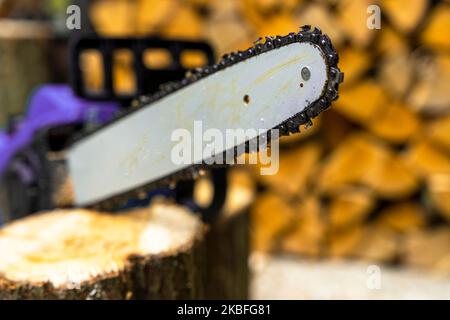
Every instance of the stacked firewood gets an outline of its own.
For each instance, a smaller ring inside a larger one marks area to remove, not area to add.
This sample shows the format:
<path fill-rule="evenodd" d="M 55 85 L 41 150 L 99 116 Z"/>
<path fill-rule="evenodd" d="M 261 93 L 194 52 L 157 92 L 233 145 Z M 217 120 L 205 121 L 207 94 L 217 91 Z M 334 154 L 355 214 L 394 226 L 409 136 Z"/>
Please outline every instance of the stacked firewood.
<path fill-rule="evenodd" d="M 281 0 L 139 0 L 94 1 L 91 12 L 94 26 L 104 35 L 132 35 L 157 34 L 168 37 L 209 40 L 219 54 L 247 47 L 261 36 L 283 34 L 297 30 L 300 25 L 309 24 L 318 26 L 331 37 L 340 55 L 340 68 L 346 73 L 339 99 L 329 111 L 316 119 L 311 129 L 301 128 L 302 134 L 281 139 L 280 171 L 274 176 L 260 176 L 256 167 L 252 172 L 261 188 L 253 207 L 252 243 L 255 250 L 270 252 L 286 252 L 311 257 L 359 258 L 377 262 L 401 263 L 450 274 L 450 36 L 450 2 L 444 1 L 420 0 L 409 2 L 399 0 L 361 1 L 318 0 L 314 1 Z M 367 20 L 377 18 L 376 8 L 370 5 L 377 5 L 381 10 L 381 29 L 368 29 Z"/>
<path fill-rule="evenodd" d="M 310 257 L 355 258 L 369 261 L 402 264 L 450 274 L 450 53 L 450 39 L 445 35 L 450 25 L 450 3 L 431 4 L 426 1 L 403 2 L 399 1 L 379 1 L 383 18 L 380 30 L 371 30 L 365 27 L 367 14 L 365 1 L 342 1 L 331 10 L 321 3 L 309 4 L 304 12 L 312 12 L 325 17 L 324 30 L 328 28 L 340 54 L 340 65 L 346 77 L 339 99 L 332 109 L 316 120 L 313 128 L 300 135 L 284 139 L 280 156 L 280 170 L 276 176 L 255 176 L 264 188 L 253 208 L 254 225 L 253 243 L 256 250 L 294 253 Z M 306 14 L 308 22 L 321 24 L 321 20 L 312 14 Z"/>

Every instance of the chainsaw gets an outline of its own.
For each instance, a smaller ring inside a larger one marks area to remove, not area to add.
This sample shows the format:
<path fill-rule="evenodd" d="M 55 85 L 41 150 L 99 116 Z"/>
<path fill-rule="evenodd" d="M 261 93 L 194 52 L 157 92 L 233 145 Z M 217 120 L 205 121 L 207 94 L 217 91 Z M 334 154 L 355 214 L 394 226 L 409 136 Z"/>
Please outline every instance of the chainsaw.
<path fill-rule="evenodd" d="M 192 43 L 172 43 L 171 52 L 173 60 L 170 77 L 167 72 L 152 77 L 164 83 L 152 83 L 143 71 L 136 74 L 136 92 L 130 96 L 120 96 L 114 91 L 111 60 L 114 50 L 128 48 L 133 52 L 136 68 L 142 69 L 143 53 L 148 47 L 161 46 L 160 40 L 138 39 L 96 39 L 85 37 L 76 42 L 71 52 L 73 92 L 63 87 L 55 98 L 55 87 L 35 98 L 54 100 L 43 112 L 48 115 L 52 107 L 55 118 L 47 121 L 53 137 L 69 137 L 51 152 L 44 150 L 27 154 L 29 147 L 47 145 L 41 141 L 47 139 L 49 132 L 43 137 L 36 131 L 28 132 L 21 140 L 34 140 L 24 148 L 11 148 L 6 163 L 19 154 L 21 159 L 29 164 L 40 163 L 47 175 L 37 177 L 33 189 L 27 188 L 27 199 L 32 198 L 34 203 L 21 211 L 27 212 L 65 206 L 93 208 L 112 211 L 124 208 L 134 201 L 147 198 L 162 188 L 172 189 L 186 181 L 191 181 L 211 167 L 210 159 L 229 154 L 235 159 L 240 155 L 237 149 L 249 151 L 253 141 L 274 135 L 281 136 L 300 132 L 300 125 L 310 125 L 312 119 L 330 107 L 331 103 L 338 98 L 338 88 L 343 79 L 343 74 L 338 67 L 338 56 L 329 38 L 318 29 L 305 26 L 296 33 L 257 40 L 252 48 L 224 55 L 218 63 L 190 70 L 183 70 L 180 63 L 180 52 L 185 48 L 203 50 L 211 57 L 209 46 Z M 196 153 L 190 162 L 177 163 L 171 157 L 174 148 L 173 133 L 180 130 L 194 136 L 195 122 L 200 122 L 204 130 L 210 129 L 223 134 L 229 129 L 254 130 L 230 144 L 214 146 L 212 153 Z M 101 48 L 104 64 L 104 87 L 100 94 L 94 96 L 84 88 L 79 61 L 80 51 L 94 48 Z M 14 179 L 0 187 L 0 210 L 11 213 L 20 202 L 20 192 L 12 192 Z M 11 126 L 7 134 L 0 135 L 0 147 L 8 144 L 8 139 L 20 130 L 20 124 Z M 62 116 L 56 116 L 58 107 L 72 101 L 74 106 Z M 25 182 L 29 177 L 16 162 L 13 172 Z M 226 177 L 218 168 L 217 185 L 225 183 Z M 179 198 L 192 195 L 192 187 L 178 193 Z M 11 166 L 7 169 L 3 165 L 3 180 L 11 176 Z M 85 123 L 88 117 L 90 125 L 74 129 L 73 123 Z M 39 118 L 39 112 L 27 115 L 31 122 Z M 180 80 L 165 82 L 180 76 L 181 72 L 185 75 Z M 39 161 L 32 157 L 37 154 L 41 155 Z M 217 201 L 223 203 L 223 192 Z M 120 108 L 128 103 L 130 108 Z M 149 82 L 155 86 L 149 90 Z"/>

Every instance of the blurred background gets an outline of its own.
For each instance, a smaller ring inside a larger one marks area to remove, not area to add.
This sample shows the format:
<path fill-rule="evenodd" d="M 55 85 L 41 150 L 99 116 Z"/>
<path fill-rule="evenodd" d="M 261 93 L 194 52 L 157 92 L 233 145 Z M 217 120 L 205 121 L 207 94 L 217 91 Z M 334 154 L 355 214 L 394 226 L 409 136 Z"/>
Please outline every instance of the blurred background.
<path fill-rule="evenodd" d="M 330 36 L 340 56 L 340 68 L 346 75 L 340 91 L 340 97 L 330 110 L 315 119 L 312 128 L 301 128 L 302 134 L 281 138 L 280 172 L 272 176 L 261 176 L 257 166 L 242 168 L 232 171 L 239 186 L 235 201 L 250 203 L 252 256 L 250 261 L 255 275 L 253 284 L 254 296 L 260 298 L 283 297 L 383 297 L 383 293 L 371 293 L 366 289 L 367 266 L 377 265 L 390 281 L 382 285 L 391 289 L 384 297 L 402 297 L 407 290 L 420 297 L 450 297 L 450 36 L 450 1 L 418 0 L 414 1 L 380 0 L 339 1 L 335 0 L 99 0 L 86 2 L 91 27 L 102 36 L 127 36 L 158 35 L 171 38 L 207 40 L 219 55 L 248 47 L 260 36 L 286 34 L 305 24 L 317 26 Z M 23 111 L 29 95 L 36 86 L 43 83 L 67 81 L 67 48 L 66 9 L 71 1 L 0 0 L 0 126 L 5 126 L 7 119 Z M 133 90 L 134 83 L 130 57 L 125 53 L 117 57 L 115 80 L 121 91 Z M 82 65 L 90 86 L 94 89 L 102 83 L 101 64 L 96 52 L 84 55 Z M 381 29 L 367 29 L 368 7 L 375 3 L 381 8 Z M 353 283 L 356 289 L 342 292 L 343 283 Z"/>

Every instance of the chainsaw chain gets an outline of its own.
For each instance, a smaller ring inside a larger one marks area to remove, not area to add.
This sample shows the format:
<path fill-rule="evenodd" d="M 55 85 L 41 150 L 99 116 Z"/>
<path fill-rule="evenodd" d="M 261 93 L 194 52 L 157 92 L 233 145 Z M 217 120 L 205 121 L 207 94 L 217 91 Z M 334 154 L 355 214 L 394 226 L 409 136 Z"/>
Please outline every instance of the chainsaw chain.
<path fill-rule="evenodd" d="M 308 25 L 304 25 L 297 34 L 293 32 L 285 36 L 266 37 L 262 43 L 260 38 L 255 42 L 254 46 L 246 50 L 234 52 L 224 55 L 217 64 L 188 71 L 185 78 L 179 81 L 167 83 L 161 86 L 159 91 L 153 94 L 141 96 L 133 103 L 133 107 L 117 116 L 114 120 L 79 137 L 76 141 L 80 140 L 117 121 L 142 107 L 149 105 L 176 91 L 219 71 L 250 58 L 269 51 L 278 48 L 294 43 L 308 42 L 318 46 L 321 50 L 327 65 L 328 79 L 320 98 L 313 102 L 302 111 L 271 129 L 279 129 L 279 137 L 300 132 L 300 125 L 311 126 L 311 120 L 330 107 L 332 102 L 338 98 L 338 88 L 343 79 L 343 74 L 337 66 L 339 58 L 328 36 L 322 33 L 318 27 L 313 29 Z M 176 182 L 182 179 L 192 179 L 201 174 L 203 169 L 212 166 L 203 164 L 193 164 L 192 166 L 141 187 L 101 202 L 91 207 L 96 209 L 111 210 L 119 208 L 130 198 L 144 196 L 147 191 L 165 186 L 175 186 Z M 235 157 L 239 156 L 238 152 L 241 148 L 235 145 L 234 152 Z M 246 141 L 244 150 L 248 151 L 251 141 Z M 267 132 L 267 142 L 270 137 L 270 131 Z"/>

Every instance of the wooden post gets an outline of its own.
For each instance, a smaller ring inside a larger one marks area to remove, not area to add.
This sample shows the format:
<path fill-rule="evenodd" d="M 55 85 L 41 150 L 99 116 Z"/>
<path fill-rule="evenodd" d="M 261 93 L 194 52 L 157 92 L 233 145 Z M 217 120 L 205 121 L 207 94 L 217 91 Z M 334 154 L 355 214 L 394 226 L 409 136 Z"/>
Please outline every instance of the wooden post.
<path fill-rule="evenodd" d="M 228 171 L 228 188 L 227 195 L 224 207 L 221 213 L 218 217 L 209 227 L 209 231 L 206 236 L 207 261 L 206 276 L 207 281 L 205 287 L 206 297 L 209 299 L 248 299 L 249 273 L 248 263 L 249 251 L 249 231 L 250 219 L 248 209 L 254 198 L 255 192 L 255 187 L 248 170 L 235 168 Z M 206 184 L 199 183 L 197 196 L 200 197 L 208 192 Z"/>
<path fill-rule="evenodd" d="M 23 112 L 26 106 L 27 100 L 33 89 L 38 85 L 48 82 L 50 78 L 48 64 L 50 30 L 47 24 L 40 22 L 7 20 L 0 21 L 0 80 L 1 84 L 0 89 L 0 127 L 5 125 L 8 115 L 18 114 Z"/>
<path fill-rule="evenodd" d="M 230 215 L 223 215 L 215 222 L 211 225 L 206 237 L 207 259 L 207 266 L 206 271 L 207 282 L 205 288 L 207 299 L 248 299 L 249 272 L 248 267 L 249 245 L 249 214 L 246 210 Z"/>

